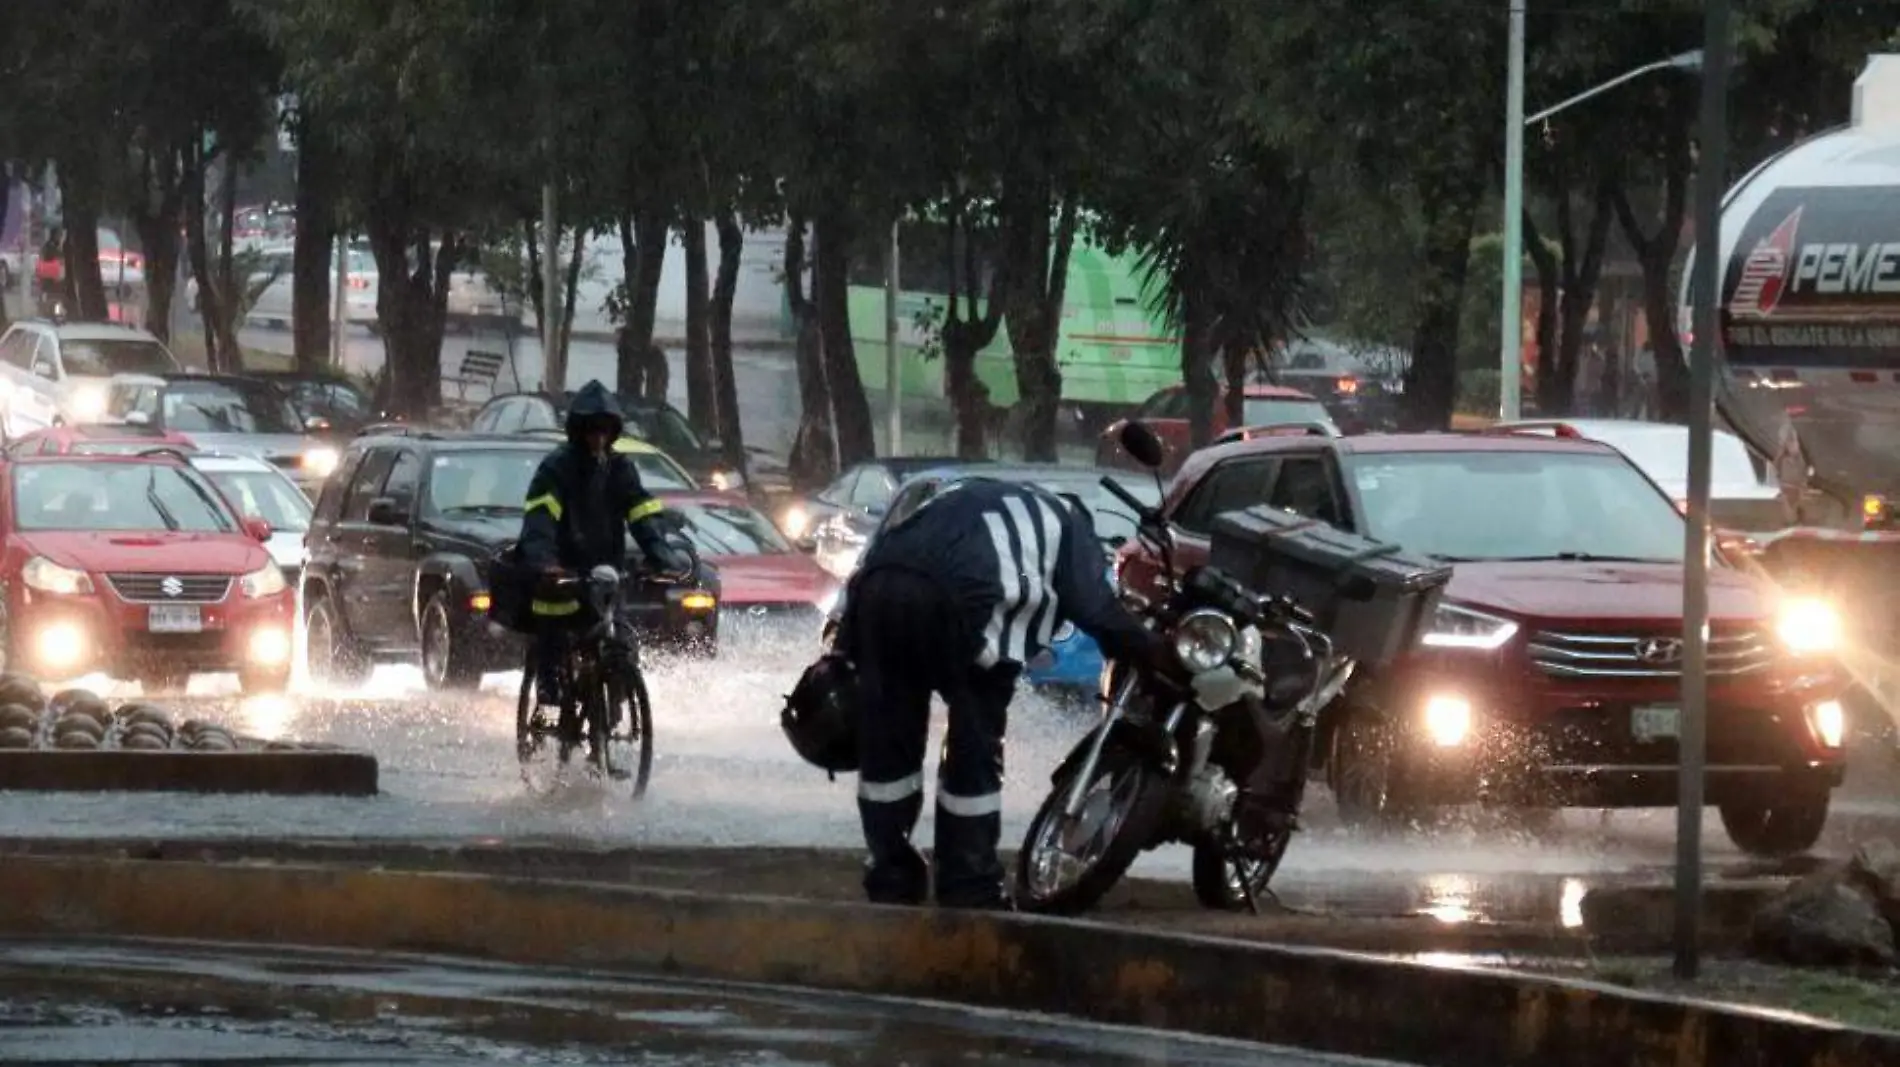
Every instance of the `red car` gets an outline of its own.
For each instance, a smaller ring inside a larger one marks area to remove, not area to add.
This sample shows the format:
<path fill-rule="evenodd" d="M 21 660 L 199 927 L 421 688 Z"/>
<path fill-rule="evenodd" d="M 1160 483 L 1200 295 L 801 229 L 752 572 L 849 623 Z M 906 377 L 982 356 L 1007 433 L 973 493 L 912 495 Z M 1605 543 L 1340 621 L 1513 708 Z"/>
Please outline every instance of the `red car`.
<path fill-rule="evenodd" d="M 766 621 L 792 618 L 816 624 L 839 584 L 815 562 L 810 556 L 796 549 L 767 517 L 738 495 L 708 492 L 659 494 L 666 505 L 686 518 L 688 535 L 702 559 L 717 569 L 720 605 L 728 615 Z"/>
<path fill-rule="evenodd" d="M 1336 436 L 1340 431 L 1333 417 L 1318 399 L 1300 390 L 1265 384 L 1247 386 L 1243 394 L 1243 427 L 1229 427 L 1225 413 L 1224 389 L 1216 396 L 1212 432 L 1215 439 L 1233 428 L 1300 425 L 1314 426 Z M 1177 385 L 1159 391 L 1142 404 L 1131 417 L 1149 426 L 1164 443 L 1163 474 L 1173 474 L 1192 451 L 1186 387 Z M 1119 435 L 1127 420 L 1120 420 L 1109 426 L 1098 439 L 1095 463 L 1096 467 L 1145 470 L 1121 449 Z"/>
<path fill-rule="evenodd" d="M 96 671 L 140 680 L 148 690 L 179 686 L 194 672 L 237 671 L 247 691 L 283 689 L 290 676 L 295 594 L 264 547 L 270 528 L 258 520 L 242 520 L 204 476 L 174 459 L 119 456 L 28 456 L 0 462 L 0 656 L 5 666 L 48 679 L 65 679 Z"/>
<path fill-rule="evenodd" d="M 1418 648 L 1381 675 L 1364 676 L 1323 714 L 1314 755 L 1350 825 L 1401 821 L 1439 806 L 1479 801 L 1534 815 L 1561 806 L 1648 807 L 1675 805 L 1682 624 L 1684 521 L 1667 495 L 1614 448 L 1586 440 L 1510 434 L 1418 434 L 1345 438 L 1269 436 L 1195 452 L 1172 484 L 1162 505 L 1179 538 L 1181 567 L 1206 561 L 1215 515 L 1264 503 L 1451 563 L 1455 571 L 1432 628 Z M 1824 603 L 1780 598 L 1767 583 L 1721 561 L 1711 573 L 1707 795 L 1737 846 L 1755 855 L 1803 852 L 1818 838 L 1844 767 L 1846 679 L 1835 660 L 1840 621 Z M 1160 564 L 1132 544 L 1119 558 L 1119 578 L 1130 589 L 1152 590 Z"/>
<path fill-rule="evenodd" d="M 7 455 L 15 458 L 32 455 L 134 455 L 152 449 L 165 448 L 183 452 L 196 451 L 194 443 L 184 434 L 125 424 L 97 423 L 63 425 L 33 432 L 7 442 L 5 449 Z"/>

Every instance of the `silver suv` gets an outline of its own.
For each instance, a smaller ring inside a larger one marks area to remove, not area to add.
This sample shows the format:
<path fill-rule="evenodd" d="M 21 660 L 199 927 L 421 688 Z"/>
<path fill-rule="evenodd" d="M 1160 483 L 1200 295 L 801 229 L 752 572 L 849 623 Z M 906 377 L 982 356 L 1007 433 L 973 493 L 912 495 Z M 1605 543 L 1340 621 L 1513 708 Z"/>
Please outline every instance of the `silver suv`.
<path fill-rule="evenodd" d="M 182 369 L 177 359 L 155 336 L 145 330 L 113 324 L 63 322 L 34 319 L 16 322 L 0 338 L 0 410 L 6 435 L 12 437 L 56 425 L 96 421 L 107 413 L 107 380 L 125 373 L 168 374 Z"/>

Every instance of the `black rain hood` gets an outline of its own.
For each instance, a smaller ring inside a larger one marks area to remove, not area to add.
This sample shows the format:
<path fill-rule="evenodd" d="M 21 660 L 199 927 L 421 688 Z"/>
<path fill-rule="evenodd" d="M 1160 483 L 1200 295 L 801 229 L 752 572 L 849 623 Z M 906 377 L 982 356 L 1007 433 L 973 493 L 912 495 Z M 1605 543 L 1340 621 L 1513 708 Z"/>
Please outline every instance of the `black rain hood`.
<path fill-rule="evenodd" d="M 579 443 L 579 426 L 586 420 L 603 416 L 610 417 L 614 424 L 613 436 L 616 440 L 624 433 L 625 417 L 615 397 L 598 379 L 587 382 L 574 396 L 568 406 L 565 418 L 565 432 L 571 442 Z"/>

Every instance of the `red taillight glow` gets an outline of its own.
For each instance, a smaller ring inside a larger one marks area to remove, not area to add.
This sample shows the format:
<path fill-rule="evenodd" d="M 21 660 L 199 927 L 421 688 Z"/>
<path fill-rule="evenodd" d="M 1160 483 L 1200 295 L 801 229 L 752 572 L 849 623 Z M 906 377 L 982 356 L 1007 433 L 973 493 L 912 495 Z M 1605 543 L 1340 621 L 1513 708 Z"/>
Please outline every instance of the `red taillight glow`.
<path fill-rule="evenodd" d="M 359 275 L 350 275 L 348 278 L 348 287 L 355 290 L 367 290 L 369 287 L 369 282 L 366 277 Z"/>

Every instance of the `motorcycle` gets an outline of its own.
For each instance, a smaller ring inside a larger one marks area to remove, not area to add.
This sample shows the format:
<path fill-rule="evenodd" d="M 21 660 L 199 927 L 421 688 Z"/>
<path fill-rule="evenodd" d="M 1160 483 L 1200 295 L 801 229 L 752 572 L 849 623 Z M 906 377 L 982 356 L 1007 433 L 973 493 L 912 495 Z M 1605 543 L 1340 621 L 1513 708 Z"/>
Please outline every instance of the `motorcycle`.
<path fill-rule="evenodd" d="M 1219 569 L 1203 565 L 1176 579 L 1174 542 L 1165 519 L 1108 477 L 1101 482 L 1138 516 L 1137 537 L 1163 561 L 1167 594 L 1155 600 L 1123 588 L 1122 601 L 1168 640 L 1180 677 L 1133 664 L 1112 662 L 1105 671 L 1106 710 L 1100 723 L 1077 744 L 1052 775 L 1052 790 L 1031 821 L 1018 857 L 1016 905 L 1026 911 L 1072 916 L 1090 909 L 1114 887 L 1140 853 L 1177 841 L 1193 847 L 1193 888 L 1204 907 L 1255 912 L 1296 831 L 1319 713 L 1347 684 L 1355 668 L 1301 606 L 1284 597 L 1255 594 Z M 1152 469 L 1160 466 L 1162 447 L 1149 428 L 1131 421 L 1120 437 L 1128 454 Z"/>

